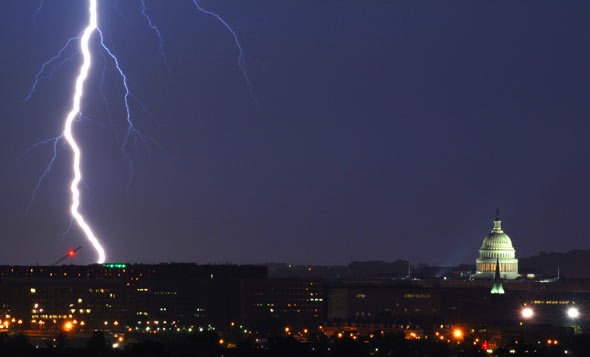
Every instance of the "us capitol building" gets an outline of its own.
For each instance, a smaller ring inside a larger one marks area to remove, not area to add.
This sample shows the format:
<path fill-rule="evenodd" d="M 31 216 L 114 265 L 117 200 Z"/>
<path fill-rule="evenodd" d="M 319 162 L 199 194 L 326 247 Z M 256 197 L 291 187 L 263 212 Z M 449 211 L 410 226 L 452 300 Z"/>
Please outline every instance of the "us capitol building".
<path fill-rule="evenodd" d="M 494 226 L 490 233 L 484 238 L 483 243 L 479 251 L 480 255 L 476 262 L 476 273 L 474 278 L 479 279 L 490 279 L 494 278 L 496 271 L 496 264 L 499 264 L 499 272 L 502 279 L 514 279 L 519 277 L 518 270 L 518 260 L 515 256 L 515 250 L 512 245 L 510 237 L 502 231 L 501 222 L 499 215 L 499 211 L 497 211 L 495 220 L 493 222 Z"/>

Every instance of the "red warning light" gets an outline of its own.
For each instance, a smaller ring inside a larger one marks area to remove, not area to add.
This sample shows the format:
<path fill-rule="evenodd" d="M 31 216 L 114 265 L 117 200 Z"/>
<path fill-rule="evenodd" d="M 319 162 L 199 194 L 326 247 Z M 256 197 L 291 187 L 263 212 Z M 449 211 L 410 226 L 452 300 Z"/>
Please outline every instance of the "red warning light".
<path fill-rule="evenodd" d="M 73 256 L 74 256 L 76 252 L 74 251 L 76 250 L 69 250 L 68 252 L 68 256 L 72 257 Z"/>
<path fill-rule="evenodd" d="M 486 350 L 488 349 L 488 345 L 487 341 L 484 341 L 482 344 L 482 349 Z"/>

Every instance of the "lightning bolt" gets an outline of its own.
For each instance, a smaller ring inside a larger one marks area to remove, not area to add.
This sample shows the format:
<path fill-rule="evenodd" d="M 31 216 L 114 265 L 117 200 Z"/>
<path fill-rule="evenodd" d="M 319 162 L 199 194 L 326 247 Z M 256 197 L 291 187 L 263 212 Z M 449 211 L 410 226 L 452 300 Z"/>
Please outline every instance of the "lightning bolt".
<path fill-rule="evenodd" d="M 43 7 L 44 3 L 45 0 L 40 0 L 39 6 L 38 7 L 35 11 L 33 17 L 33 24 L 36 26 L 38 26 L 37 22 L 37 18 L 39 14 Z"/>
<path fill-rule="evenodd" d="M 82 54 L 82 60 L 78 76 L 76 77 L 71 107 L 65 119 L 63 132 L 58 136 L 40 142 L 30 147 L 23 155 L 27 155 L 39 146 L 52 144 L 53 154 L 50 160 L 38 181 L 31 198 L 32 203 L 44 179 L 50 171 L 57 158 L 59 142 L 64 142 L 68 144 L 73 154 L 72 161 L 72 168 L 73 176 L 70 184 L 71 198 L 71 204 L 70 208 L 71 216 L 68 227 L 62 235 L 67 234 L 75 221 L 97 253 L 97 260 L 99 264 L 105 261 L 105 252 L 94 232 L 80 211 L 80 184 L 84 185 L 81 169 L 82 154 L 73 132 L 73 127 L 76 122 L 83 119 L 92 120 L 83 116 L 81 112 L 81 103 L 84 92 L 84 85 L 92 65 L 92 56 L 89 44 L 93 34 L 97 31 L 100 41 L 100 53 L 103 59 L 102 77 L 100 83 L 100 93 L 105 104 L 107 113 L 111 120 L 112 127 L 112 116 L 107 97 L 104 91 L 104 80 L 108 64 L 110 58 L 120 78 L 124 90 L 123 101 L 126 113 L 125 119 L 127 128 L 121 144 L 121 151 L 128 161 L 130 173 L 128 187 L 133 179 L 133 164 L 126 150 L 131 139 L 139 140 L 147 147 L 146 139 L 155 144 L 158 144 L 148 137 L 144 137 L 140 131 L 136 129 L 131 119 L 130 98 L 155 121 L 151 114 L 129 89 L 128 79 L 120 64 L 119 60 L 112 50 L 107 46 L 103 32 L 98 24 L 98 0 L 88 0 L 88 7 L 89 19 L 86 28 L 78 35 L 67 40 L 63 47 L 55 55 L 44 62 L 35 76 L 34 83 L 23 101 L 28 102 L 37 90 L 40 81 L 51 77 L 56 70 L 72 60 L 75 56 Z M 232 36 L 238 51 L 237 64 L 248 86 L 250 94 L 254 99 L 254 92 L 247 73 L 245 63 L 245 54 L 236 32 L 221 16 L 202 7 L 199 0 L 191 0 L 200 12 L 213 17 L 226 28 Z M 158 38 L 160 53 L 167 67 L 167 61 L 164 49 L 164 41 L 158 27 L 154 25 L 146 9 L 145 0 L 141 0 L 141 11 L 147 22 L 148 27 L 154 31 Z M 74 41 L 79 41 L 80 50 L 61 60 L 65 52 Z M 33 20 L 36 26 L 36 18 L 43 7 L 45 0 L 40 0 L 39 6 L 34 13 Z M 118 0 L 115 3 L 115 10 L 119 13 Z"/>
<path fill-rule="evenodd" d="M 48 139 L 39 142 L 34 144 L 21 155 L 22 158 L 28 155 L 34 150 L 39 147 L 48 144 L 52 144 L 53 149 L 53 153 L 51 158 L 49 162 L 41 175 L 37 181 L 37 183 L 32 193 L 30 201 L 26 211 L 30 210 L 30 209 L 36 197 L 42 183 L 51 170 L 57 158 L 58 148 L 59 142 L 63 140 L 64 134 L 62 133 L 61 135 Z M 77 121 L 85 120 L 99 126 L 105 128 L 111 127 L 90 118 L 81 113 Z"/>
<path fill-rule="evenodd" d="M 246 70 L 245 63 L 245 55 L 237 34 L 235 30 L 219 15 L 209 10 L 203 8 L 200 4 L 200 0 L 192 0 L 193 3 L 198 10 L 203 13 L 211 16 L 217 19 L 230 33 L 233 37 L 234 41 L 239 53 L 238 55 L 237 64 L 248 86 L 251 97 L 255 100 L 253 89 L 248 75 Z"/>
<path fill-rule="evenodd" d="M 58 52 L 58 53 L 43 63 L 40 70 L 35 76 L 34 82 L 32 86 L 24 100 L 24 102 L 28 102 L 36 90 L 41 79 L 50 77 L 53 72 L 52 70 L 51 74 L 44 77 L 41 77 L 45 71 L 47 67 L 59 59 L 73 41 L 80 39 L 80 34 L 67 40 L 65 44 Z M 63 65 L 63 62 L 57 66 Z M 67 58 L 64 62 L 68 62 Z"/>
<path fill-rule="evenodd" d="M 145 18 L 146 18 L 148 26 L 149 27 L 155 32 L 159 40 L 159 50 L 160 54 L 164 61 L 167 67 L 167 62 L 166 55 L 164 49 L 164 41 L 160 31 L 159 30 L 157 26 L 153 25 L 152 21 L 150 17 L 147 13 L 145 2 L 144 0 L 141 0 L 142 13 Z"/>
<path fill-rule="evenodd" d="M 66 64 L 68 63 L 75 57 L 80 54 L 77 52 L 75 52 L 68 57 L 63 60 L 59 63 L 54 66 L 49 73 L 39 78 L 42 79 L 49 79 L 52 77 L 56 70 L 62 67 Z"/>
<path fill-rule="evenodd" d="M 200 5 L 199 0 L 191 0 L 195 6 L 200 12 L 213 17 L 226 28 L 232 36 L 235 44 L 238 50 L 238 55 L 237 64 L 248 86 L 249 92 L 252 98 L 255 100 L 253 88 L 246 70 L 245 59 L 245 54 L 236 32 L 220 15 L 210 10 L 204 8 Z M 167 67 L 167 61 L 164 49 L 164 40 L 157 26 L 153 25 L 151 18 L 147 13 L 145 2 L 145 0 L 141 0 L 142 14 L 146 18 L 148 25 L 156 34 L 159 40 L 159 51 Z"/>
<path fill-rule="evenodd" d="M 73 163 L 72 168 L 74 176 L 70 185 L 71 194 L 72 194 L 71 214 L 77 224 L 82 230 L 98 254 L 97 262 L 100 264 L 105 261 L 105 251 L 89 225 L 79 210 L 80 204 L 80 192 L 78 187 L 82 179 L 80 166 L 81 162 L 81 151 L 76 141 L 72 131 L 72 126 L 75 120 L 79 117 L 81 101 L 83 94 L 84 83 L 88 75 L 91 64 L 91 55 L 89 47 L 89 41 L 93 33 L 98 30 L 97 0 L 89 0 L 89 21 L 87 26 L 84 30 L 80 39 L 80 49 L 83 56 L 83 62 L 80 68 L 79 74 L 75 82 L 75 88 L 71 110 L 66 116 L 63 134 L 73 153 Z"/>
<path fill-rule="evenodd" d="M 130 138 L 133 137 L 140 140 L 147 147 L 144 137 L 134 126 L 131 118 L 131 114 L 129 102 L 129 98 L 131 95 L 127 81 L 127 76 L 121 68 L 118 59 L 105 43 L 103 33 L 98 27 L 97 30 L 100 36 L 100 43 L 103 50 L 110 56 L 113 61 L 117 71 L 121 77 L 123 86 L 125 91 L 124 98 L 123 96 L 126 113 L 127 130 L 122 142 L 121 147 L 122 153 L 128 162 L 130 174 L 129 172 L 128 188 L 130 186 L 133 178 L 134 168 L 132 161 L 126 150 Z"/>
<path fill-rule="evenodd" d="M 35 144 L 28 149 L 22 156 L 26 156 L 33 150 L 39 146 L 52 143 L 53 148 L 53 152 L 52 157 L 49 162 L 42 174 L 38 180 L 32 194 L 31 199 L 27 208 L 27 212 L 30 209 L 35 199 L 39 189 L 43 181 L 47 175 L 51 170 L 57 158 L 57 148 L 58 144 L 63 138 L 63 134 L 54 138 L 48 139 Z"/>
<path fill-rule="evenodd" d="M 112 114 L 110 108 L 110 106 L 108 100 L 104 91 L 104 81 L 106 74 L 107 66 L 108 64 L 107 59 L 103 52 L 101 52 L 101 54 L 103 61 L 103 67 L 101 79 L 100 84 L 100 93 L 104 102 L 106 110 L 108 116 L 112 123 Z"/>

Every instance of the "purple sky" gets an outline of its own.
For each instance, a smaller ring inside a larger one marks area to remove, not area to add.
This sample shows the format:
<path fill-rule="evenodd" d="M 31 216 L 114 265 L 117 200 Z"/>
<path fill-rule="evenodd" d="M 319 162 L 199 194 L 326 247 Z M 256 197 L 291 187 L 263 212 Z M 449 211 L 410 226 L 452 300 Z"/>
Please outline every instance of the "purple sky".
<path fill-rule="evenodd" d="M 101 27 L 127 74 L 134 94 L 151 113 L 151 118 L 132 100 L 132 115 L 139 129 L 159 145 L 131 144 L 128 151 L 136 170 L 128 190 L 129 170 L 120 149 L 124 128 L 121 83 L 109 63 L 104 85 L 113 116 L 110 120 L 99 92 L 103 61 L 96 55 L 84 98 L 83 112 L 94 121 L 79 122 L 75 129 L 84 151 L 83 164 L 86 186 L 82 208 L 106 247 L 109 261 L 158 262 L 166 261 L 233 262 L 347 263 L 352 260 L 394 260 L 400 258 L 435 264 L 474 263 L 483 238 L 491 228 L 496 208 L 500 207 L 506 233 L 511 236 L 519 257 L 550 251 L 590 248 L 587 224 L 590 213 L 589 117 L 590 71 L 590 2 L 521 1 L 470 2 L 347 0 L 201 0 L 202 6 L 218 12 L 236 29 L 248 57 L 246 62 L 256 99 L 252 99 L 236 63 L 237 52 L 230 34 L 212 17 L 197 12 L 190 0 L 167 1 L 145 0 L 148 11 L 164 37 L 168 69 L 159 55 L 158 41 L 141 14 L 140 1 L 120 1 L 118 13 L 112 0 L 99 0 Z M 42 62 L 56 53 L 68 38 L 79 33 L 86 21 L 85 1 L 47 0 L 33 23 L 37 1 L 7 0 L 0 12 L 0 201 L 0 264 L 50 264 L 71 248 L 83 245 L 76 263 L 91 263 L 96 255 L 77 229 L 61 237 L 68 224 L 70 150 L 61 144 L 54 169 L 43 182 L 35 201 L 27 212 L 32 190 L 51 157 L 51 146 L 40 147 L 25 157 L 20 156 L 32 143 L 60 134 L 80 56 L 56 70 L 52 78 L 42 81 L 29 103 L 22 103 Z M 93 51 L 99 53 L 95 36 Z"/>

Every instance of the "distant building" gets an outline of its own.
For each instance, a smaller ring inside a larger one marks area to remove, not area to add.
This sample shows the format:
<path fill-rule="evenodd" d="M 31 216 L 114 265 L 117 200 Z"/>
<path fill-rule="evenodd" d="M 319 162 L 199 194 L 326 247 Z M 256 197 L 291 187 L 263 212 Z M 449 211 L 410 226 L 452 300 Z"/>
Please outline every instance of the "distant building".
<path fill-rule="evenodd" d="M 325 282 L 318 280 L 294 279 L 266 279 L 264 280 L 251 280 L 242 286 L 245 298 L 243 312 L 244 316 L 243 321 L 247 321 L 255 327 L 266 328 L 274 328 L 287 326 L 296 327 L 309 327 L 321 325 L 326 319 L 327 293 L 327 286 Z"/>
<path fill-rule="evenodd" d="M 408 286 L 404 287 L 373 285 L 358 286 L 354 284 L 329 288 L 330 297 L 328 315 L 328 320 L 357 321 L 394 321 L 398 319 L 433 317 L 440 313 L 440 295 L 438 290 L 432 289 L 422 289 Z"/>
<path fill-rule="evenodd" d="M 515 250 L 512 245 L 511 239 L 502 229 L 498 210 L 493 224 L 494 226 L 491 232 L 484 238 L 483 243 L 479 251 L 480 255 L 476 262 L 476 271 L 475 278 L 478 279 L 482 278 L 486 279 L 490 279 L 494 278 L 497 263 L 499 267 L 500 276 L 504 279 L 514 279 L 520 276 L 518 273 L 518 260 L 515 255 Z"/>
<path fill-rule="evenodd" d="M 267 282 L 265 266 L 233 265 L 203 265 L 175 263 L 171 264 L 145 265 L 110 264 L 81 266 L 68 265 L 60 266 L 0 266 L 0 315 L 3 322 L 5 317 L 18 332 L 51 333 L 62 328 L 68 322 L 74 325 L 77 332 L 99 329 L 121 332 L 130 330 L 159 331 L 186 331 L 193 328 L 220 327 L 229 326 L 231 322 L 250 321 L 250 316 L 246 314 L 243 302 L 248 300 L 243 286 Z"/>

